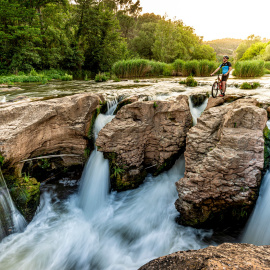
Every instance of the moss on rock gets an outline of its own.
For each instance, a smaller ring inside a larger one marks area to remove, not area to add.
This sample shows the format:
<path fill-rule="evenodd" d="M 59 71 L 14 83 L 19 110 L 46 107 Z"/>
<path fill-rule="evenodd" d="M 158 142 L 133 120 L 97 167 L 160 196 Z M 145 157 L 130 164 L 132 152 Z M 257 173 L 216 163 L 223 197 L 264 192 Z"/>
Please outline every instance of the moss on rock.
<path fill-rule="evenodd" d="M 5 177 L 8 187 L 9 187 L 11 196 L 16 205 L 19 210 L 24 216 L 27 221 L 31 221 L 39 204 L 40 198 L 40 183 L 34 178 L 28 177 L 28 176 L 17 178 L 13 176 L 9 175 Z"/>
<path fill-rule="evenodd" d="M 142 184 L 147 174 L 148 173 L 144 170 L 139 174 L 133 175 L 131 174 L 132 168 L 127 168 L 124 164 L 120 164 L 117 160 L 117 154 L 115 153 L 104 153 L 104 157 L 109 160 L 110 171 L 110 175 L 111 189 L 119 192 L 122 191 L 133 189 L 137 188 L 140 184 Z"/>
<path fill-rule="evenodd" d="M 264 135 L 264 142 L 265 140 L 264 147 L 264 171 L 266 171 L 269 166 L 270 158 L 270 131 L 267 126 L 264 129 L 263 133 Z"/>

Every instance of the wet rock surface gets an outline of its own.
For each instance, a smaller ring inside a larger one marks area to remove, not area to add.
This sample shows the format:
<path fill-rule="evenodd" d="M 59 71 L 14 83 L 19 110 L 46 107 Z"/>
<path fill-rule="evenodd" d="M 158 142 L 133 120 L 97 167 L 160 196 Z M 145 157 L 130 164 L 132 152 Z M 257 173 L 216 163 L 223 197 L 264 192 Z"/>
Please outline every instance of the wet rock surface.
<path fill-rule="evenodd" d="M 110 160 L 112 184 L 112 187 L 117 190 L 123 190 L 137 187 L 143 180 L 146 174 L 146 168 L 151 167 L 153 173 L 159 173 L 173 165 L 176 158 L 185 147 L 185 140 L 187 132 L 192 124 L 192 117 L 189 108 L 187 96 L 179 96 L 176 101 L 158 101 L 136 102 L 125 106 L 119 111 L 114 119 L 101 130 L 97 139 L 96 143 L 98 150 L 104 152 L 105 156 Z"/>
<path fill-rule="evenodd" d="M 185 176 L 176 183 L 179 197 L 175 204 L 177 209 L 180 213 L 180 220 L 182 224 L 198 227 L 212 227 L 225 225 L 227 223 L 232 224 L 236 221 L 245 221 L 250 213 L 258 195 L 258 191 L 261 180 L 261 172 L 264 166 L 264 140 L 263 131 L 266 126 L 267 118 L 267 111 L 256 106 L 257 102 L 252 99 L 240 99 L 230 104 L 211 108 L 204 112 L 198 120 L 197 125 L 191 128 L 188 133 L 185 156 L 186 166 Z"/>
<path fill-rule="evenodd" d="M 242 270 L 265 269 L 270 269 L 270 246 L 257 246 L 246 244 L 232 244 L 226 243 L 216 247 L 212 246 L 199 250 L 181 251 L 165 256 L 153 260 L 138 269 L 141 270 L 195 270 L 220 269 L 233 270 L 237 269 Z"/>

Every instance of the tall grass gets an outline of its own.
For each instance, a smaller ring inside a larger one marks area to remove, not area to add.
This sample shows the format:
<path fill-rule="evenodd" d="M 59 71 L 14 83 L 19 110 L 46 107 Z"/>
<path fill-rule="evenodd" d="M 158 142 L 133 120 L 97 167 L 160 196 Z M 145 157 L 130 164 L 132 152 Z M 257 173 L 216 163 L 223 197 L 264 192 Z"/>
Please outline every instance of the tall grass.
<path fill-rule="evenodd" d="M 112 71 L 117 77 L 122 78 L 143 77 L 152 76 L 170 76 L 174 75 L 193 76 L 208 76 L 217 68 L 218 64 L 217 62 L 207 60 L 197 61 L 199 60 L 184 61 L 178 58 L 174 63 L 170 64 L 142 59 L 134 59 L 132 60 L 120 61 L 115 63 L 112 68 Z"/>
<path fill-rule="evenodd" d="M 50 69 L 52 70 L 44 70 L 43 72 L 39 73 L 34 70 L 30 70 L 32 71 L 27 75 L 22 72 L 19 73 L 19 75 L 15 75 L 3 76 L 0 77 L 0 84 L 7 84 L 18 83 L 31 82 L 42 83 L 44 84 L 51 80 L 56 79 L 56 80 L 69 81 L 73 79 L 72 75 L 70 75 L 60 70 Z"/>
<path fill-rule="evenodd" d="M 235 67 L 233 73 L 234 76 L 239 77 L 260 77 L 264 75 L 264 61 L 258 60 L 248 60 L 246 61 L 240 61 L 236 62 Z"/>
<path fill-rule="evenodd" d="M 182 75 L 183 73 L 183 68 L 185 64 L 185 61 L 180 59 L 176 59 L 178 60 L 175 60 L 173 64 L 175 73 L 178 75 Z"/>

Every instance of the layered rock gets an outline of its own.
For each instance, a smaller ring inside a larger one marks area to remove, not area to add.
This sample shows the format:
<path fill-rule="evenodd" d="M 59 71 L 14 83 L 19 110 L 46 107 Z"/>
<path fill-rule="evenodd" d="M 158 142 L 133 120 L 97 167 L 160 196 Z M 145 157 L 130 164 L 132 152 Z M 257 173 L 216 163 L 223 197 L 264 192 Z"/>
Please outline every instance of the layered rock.
<path fill-rule="evenodd" d="M 102 96 L 91 94 L 79 94 L 77 95 L 44 101 L 29 102 L 11 105 L 0 109 L 0 166 L 2 165 L 3 173 L 11 193 L 11 195 L 18 208 L 27 220 L 31 220 L 39 203 L 39 189 L 40 183 L 36 179 L 28 176 L 40 176 L 39 181 L 46 179 L 53 171 L 57 170 L 64 171 L 70 166 L 83 164 L 85 160 L 85 149 L 87 149 L 91 128 L 98 113 L 100 105 L 103 101 Z M 23 168 L 25 162 L 20 162 L 29 159 L 47 155 L 52 156 L 62 156 L 55 159 L 41 159 L 34 163 L 26 162 L 26 166 Z M 27 172 L 24 177 L 20 177 L 22 168 Z M 29 168 L 31 163 L 31 171 Z"/>
<path fill-rule="evenodd" d="M 257 246 L 246 244 L 232 244 L 226 243 L 216 247 L 212 246 L 199 250 L 181 251 L 165 256 L 153 260 L 138 269 L 141 270 L 201 270 L 201 269 L 205 270 L 220 269 L 233 270 L 237 269 L 241 270 L 262 269 L 269 269 L 270 263 L 270 246 Z"/>
<path fill-rule="evenodd" d="M 117 114 L 115 118 L 100 131 L 96 144 L 99 151 L 104 152 L 105 156 L 110 160 L 112 187 L 117 190 L 123 190 L 137 187 L 144 179 L 146 172 L 146 168 L 151 167 L 152 171 L 157 174 L 171 166 L 180 152 L 184 150 L 186 135 L 192 124 L 192 117 L 189 108 L 187 96 L 181 96 L 175 101 L 157 101 L 137 102 L 124 106 Z"/>
<path fill-rule="evenodd" d="M 186 167 L 184 178 L 180 179 L 176 184 L 179 196 L 175 205 L 180 214 L 181 223 L 197 227 L 208 226 L 212 227 L 223 224 L 227 221 L 231 223 L 233 219 L 240 220 L 246 220 L 256 200 L 261 179 L 261 174 L 264 164 L 264 142 L 263 131 L 266 126 L 267 118 L 267 114 L 265 110 L 256 106 L 256 100 L 241 99 L 234 102 L 229 105 L 211 108 L 203 113 L 199 119 L 197 125 L 190 129 L 187 136 L 187 142 L 185 155 Z"/>
<path fill-rule="evenodd" d="M 13 104 L 0 110 L 0 154 L 5 157 L 5 163 L 11 166 L 17 166 L 20 170 L 23 164 L 19 162 L 32 157 L 37 157 L 41 155 L 46 155 L 51 153 L 66 154 L 73 154 L 74 156 L 63 158 L 67 166 L 74 164 L 82 164 L 84 157 L 84 150 L 87 146 L 87 142 L 86 138 L 91 124 L 91 120 L 102 100 L 102 96 L 91 94 L 77 94 L 79 95 L 69 96 L 62 98 L 27 103 Z"/>

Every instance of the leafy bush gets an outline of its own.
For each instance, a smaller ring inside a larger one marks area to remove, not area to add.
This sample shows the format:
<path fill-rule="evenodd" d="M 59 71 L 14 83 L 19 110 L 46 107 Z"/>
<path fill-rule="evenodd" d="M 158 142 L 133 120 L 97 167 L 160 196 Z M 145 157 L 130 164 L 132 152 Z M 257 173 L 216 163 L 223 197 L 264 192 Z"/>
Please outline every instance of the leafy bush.
<path fill-rule="evenodd" d="M 243 82 L 245 83 L 241 84 L 240 89 L 255 89 L 261 86 L 260 83 L 256 82 L 251 83 L 253 84 L 247 82 Z"/>
<path fill-rule="evenodd" d="M 178 83 L 181 84 L 186 84 L 186 81 L 184 80 L 182 80 Z"/>
<path fill-rule="evenodd" d="M 95 82 L 104 82 L 108 80 L 109 79 L 105 73 L 100 73 L 96 75 L 95 78 Z"/>
<path fill-rule="evenodd" d="M 197 60 L 192 60 L 190 61 L 186 61 L 183 68 L 183 76 L 199 76 L 200 72 L 199 65 L 199 61 Z"/>
<path fill-rule="evenodd" d="M 265 68 L 269 70 L 270 70 L 270 61 L 265 61 Z"/>
<path fill-rule="evenodd" d="M 60 78 L 62 79 L 60 80 L 65 81 L 71 81 L 73 78 L 73 76 L 68 74 L 66 74 Z"/>
<path fill-rule="evenodd" d="M 240 61 L 236 62 L 234 72 L 233 70 L 233 75 L 239 77 L 259 77 L 264 75 L 264 61 L 258 60 L 251 60 L 249 61 Z"/>
<path fill-rule="evenodd" d="M 175 60 L 173 64 L 174 68 L 174 71 L 177 73 L 181 73 L 182 75 L 184 65 L 185 63 L 185 61 L 180 59 L 176 59 L 178 60 Z"/>
<path fill-rule="evenodd" d="M 197 81 L 192 77 L 194 76 L 191 76 L 187 77 L 185 81 L 187 86 L 192 87 L 196 87 L 198 85 Z"/>
<path fill-rule="evenodd" d="M 163 75 L 166 76 L 172 76 L 174 72 L 174 68 L 173 64 L 167 64 L 164 66 Z"/>

